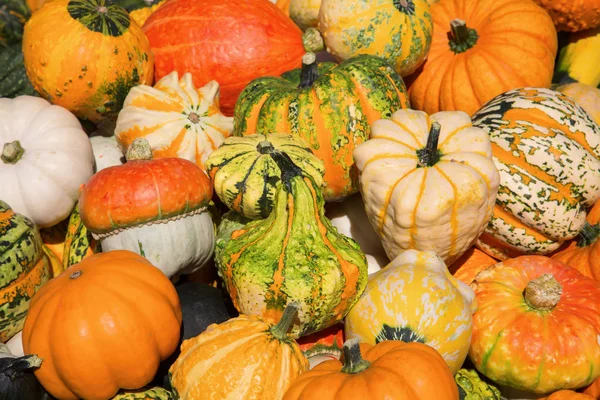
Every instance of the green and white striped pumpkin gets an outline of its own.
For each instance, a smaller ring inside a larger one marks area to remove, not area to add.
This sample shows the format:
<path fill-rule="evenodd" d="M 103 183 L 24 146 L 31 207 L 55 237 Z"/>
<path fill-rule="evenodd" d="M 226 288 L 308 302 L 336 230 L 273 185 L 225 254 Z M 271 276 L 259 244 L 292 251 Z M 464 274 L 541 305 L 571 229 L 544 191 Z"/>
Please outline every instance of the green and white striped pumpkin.
<path fill-rule="evenodd" d="M 268 153 L 275 149 L 286 153 L 297 166 L 314 180 L 318 188 L 323 185 L 324 163 L 314 155 L 308 146 L 302 139 L 288 134 L 272 134 L 268 136 L 257 134 L 244 137 L 230 137 L 215 151 L 211 153 L 205 165 L 206 171 L 211 178 L 216 192 L 221 201 L 231 209 L 250 219 L 265 218 L 271 213 L 275 193 L 281 182 L 281 169 Z"/>
<path fill-rule="evenodd" d="M 277 150 L 273 150 L 270 155 L 282 171 L 282 182 L 275 195 L 273 211 L 266 219 L 246 222 L 238 214 L 231 212 L 225 215 L 218 229 L 215 258 L 219 274 L 224 280 L 234 305 L 241 314 L 257 315 L 272 323 L 279 320 L 287 304 L 294 301 L 300 304 L 298 319 L 292 324 L 291 335 L 297 337 L 324 329 L 342 320 L 364 291 L 367 281 L 367 262 L 357 243 L 338 232 L 324 214 L 324 201 L 320 190 L 311 177 L 303 174 L 302 170 L 292 162 L 289 156 Z"/>
<path fill-rule="evenodd" d="M 473 124 L 489 133 L 492 144 L 493 161 L 500 173 L 500 184 L 492 219 L 476 245 L 496 258 L 504 259 L 524 254 L 547 254 L 557 249 L 563 242 L 576 236 L 585 224 L 586 210 L 600 198 L 600 128 L 584 110 L 569 97 L 553 90 L 541 88 L 522 88 L 506 92 L 491 100 L 472 116 Z"/>
<path fill-rule="evenodd" d="M 29 306 L 30 300 L 40 287 L 50 279 L 50 269 L 42 250 L 43 243 L 39 233 L 31 220 L 20 214 L 16 214 L 7 204 L 0 200 L 0 343 L 5 342 L 17 333 L 22 330 L 24 322 Z"/>

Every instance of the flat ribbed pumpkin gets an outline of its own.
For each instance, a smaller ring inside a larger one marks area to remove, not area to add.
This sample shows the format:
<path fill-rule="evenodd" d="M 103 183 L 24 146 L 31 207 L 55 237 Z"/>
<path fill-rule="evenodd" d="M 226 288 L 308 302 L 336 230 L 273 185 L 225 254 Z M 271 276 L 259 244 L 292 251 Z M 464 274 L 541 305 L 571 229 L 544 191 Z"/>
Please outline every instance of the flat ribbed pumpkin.
<path fill-rule="evenodd" d="M 67 108 L 77 116 L 95 123 L 119 113 L 129 89 L 139 84 L 151 84 L 153 77 L 153 57 L 148 40 L 140 28 L 122 7 L 107 0 L 53 0 L 33 15 L 25 26 L 23 40 L 23 53 L 27 74 L 36 90 L 50 102 Z"/>
<path fill-rule="evenodd" d="M 475 291 L 478 308 L 473 317 L 473 331 L 469 356 L 476 368 L 483 374 L 498 384 L 529 392 L 545 394 L 562 389 L 574 389 L 589 385 L 600 375 L 600 347 L 597 340 L 600 335 L 600 287 L 598 283 L 559 261 L 543 256 L 522 256 L 501 262 L 479 273 L 471 286 Z"/>
<path fill-rule="evenodd" d="M 234 305 L 241 314 L 260 315 L 267 321 L 277 322 L 288 302 L 297 302 L 301 305 L 298 317 L 294 322 L 291 333 L 297 337 L 321 330 L 341 321 L 363 292 L 367 278 L 367 262 L 357 243 L 339 233 L 325 216 L 324 203 L 321 192 L 310 176 L 304 175 L 301 169 L 293 163 L 287 154 L 274 149 L 270 154 L 281 170 L 281 184 L 274 196 L 273 212 L 265 219 L 248 222 L 232 212 L 224 216 L 217 233 L 215 259 L 220 276 L 224 281 Z"/>
<path fill-rule="evenodd" d="M 191 74 L 186 73 L 179 79 L 179 74 L 175 71 L 160 79 L 153 87 L 144 85 L 135 86 L 126 97 L 123 108 L 119 113 L 115 130 L 115 138 L 125 152 L 136 138 L 143 137 L 148 140 L 153 151 L 153 158 L 178 157 L 192 161 L 202 168 L 209 154 L 221 145 L 225 138 L 229 136 L 233 128 L 233 118 L 224 116 L 219 109 L 219 84 L 212 80 L 202 87 L 195 88 Z"/>
<path fill-rule="evenodd" d="M 544 10 L 529 0 L 445 0 L 431 6 L 434 28 L 434 33 L 430 51 L 421 71 L 410 79 L 410 100 L 413 108 L 431 113 L 447 110 L 451 111 L 460 110 L 472 115 L 482 104 L 505 91 L 525 86 L 550 87 L 557 48 L 556 31 L 550 18 Z"/>
<path fill-rule="evenodd" d="M 380 238 L 389 259 L 393 260 L 402 249 L 431 250 L 439 254 L 446 263 L 450 264 L 472 246 L 485 227 L 491 215 L 499 182 L 499 175 L 491 159 L 491 146 L 486 132 L 472 126 L 471 119 L 463 112 L 441 112 L 429 116 L 422 111 L 400 110 L 393 115 L 391 120 L 378 120 L 372 126 L 371 139 L 357 147 L 353 154 L 360 174 L 360 188 L 369 220 Z"/>
<path fill-rule="evenodd" d="M 287 332 L 298 309 L 298 305 L 290 303 L 276 326 L 256 317 L 242 315 L 220 324 L 212 324 L 200 335 L 183 342 L 180 355 L 169 371 L 171 384 L 181 400 L 222 399 L 266 400 L 280 400 L 289 386 L 302 373 L 308 371 L 309 363 L 296 342 Z"/>
<path fill-rule="evenodd" d="M 42 248 L 43 244 L 40 236 L 32 221 L 20 214 L 16 214 L 8 205 L 0 200 L 0 337 L 0 343 L 5 342 L 22 329 L 29 306 L 31 298 L 43 284 L 51 278 L 51 271 L 46 259 L 43 255 Z"/>
<path fill-rule="evenodd" d="M 472 325 L 472 315 L 476 307 L 475 296 L 471 288 L 464 283 L 452 277 L 442 259 L 433 252 L 421 252 L 414 250 L 405 250 L 383 269 L 369 276 L 369 281 L 364 293 L 345 319 L 345 334 L 347 339 L 358 338 L 361 342 L 373 345 L 386 340 L 394 340 L 425 343 L 438 351 L 447 363 L 453 374 L 459 370 L 467 356 L 470 342 Z"/>
<path fill-rule="evenodd" d="M 560 247 L 561 243 L 576 236 L 585 223 L 586 211 L 600 196 L 600 128 L 579 105 L 567 96 L 549 89 L 535 88 L 523 88 L 506 92 L 487 103 L 473 117 L 474 126 L 481 128 L 489 134 L 494 162 L 500 173 L 500 185 L 492 218 L 478 242 L 478 247 L 497 259 L 504 259 L 523 254 L 548 254 Z"/>
<path fill-rule="evenodd" d="M 360 54 L 368 54 L 381 57 L 390 63 L 402 77 L 409 75 L 422 65 L 429 51 L 433 28 L 428 0 L 375 0 L 371 1 L 357 0 L 322 0 L 319 15 L 318 27 L 322 34 L 328 51 L 339 60 L 346 60 Z"/>
<path fill-rule="evenodd" d="M 600 4 L 595 0 L 574 0 L 564 1 L 542 0 L 534 0 L 540 5 L 550 14 L 559 31 L 563 31 L 576 32 L 594 28 L 600 26 Z"/>
<path fill-rule="evenodd" d="M 265 135 L 257 134 L 244 137 L 231 137 L 225 140 L 222 146 L 210 155 L 205 165 L 207 172 L 211 178 L 217 194 L 222 202 L 231 209 L 250 219 L 265 218 L 271 213 L 276 190 L 281 184 L 281 176 L 282 172 L 277 164 L 269 154 L 274 150 L 284 152 L 289 156 L 293 163 L 314 180 L 317 187 L 321 187 L 323 183 L 324 166 L 322 161 L 313 154 L 311 150 L 302 139 L 292 135 L 284 134 L 277 134 Z"/>
<path fill-rule="evenodd" d="M 329 62 L 317 63 L 314 54 L 307 54 L 303 59 L 302 69 L 288 72 L 279 77 L 265 77 L 254 80 L 241 93 L 235 109 L 234 135 L 239 136 L 260 133 L 265 134 L 284 132 L 300 136 L 307 142 L 316 155 L 324 161 L 325 169 L 323 194 L 326 201 L 339 200 L 358 191 L 358 175 L 352 157 L 352 150 L 359 144 L 368 139 L 371 131 L 370 124 L 381 118 L 389 118 L 397 109 L 409 106 L 403 81 L 390 66 L 378 57 L 363 55 L 346 61 L 339 65 Z"/>

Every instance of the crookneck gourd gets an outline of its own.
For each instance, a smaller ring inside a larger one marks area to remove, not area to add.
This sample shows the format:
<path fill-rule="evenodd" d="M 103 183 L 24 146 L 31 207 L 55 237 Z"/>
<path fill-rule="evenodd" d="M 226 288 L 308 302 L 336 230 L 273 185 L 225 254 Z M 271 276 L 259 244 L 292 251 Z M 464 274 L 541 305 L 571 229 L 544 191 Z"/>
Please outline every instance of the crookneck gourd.
<path fill-rule="evenodd" d="M 301 307 L 291 332 L 296 337 L 323 329 L 341 320 L 363 292 L 367 282 L 367 261 L 356 242 L 338 233 L 324 214 L 324 202 L 322 193 L 311 177 L 304 175 L 301 169 L 295 165 L 287 154 L 274 149 L 270 155 L 280 168 L 282 184 L 275 193 L 273 211 L 266 219 L 245 223 L 238 214 L 228 213 L 217 231 L 216 261 L 220 276 L 224 279 L 233 303 L 241 314 L 258 315 L 271 322 L 278 321 L 286 305 L 293 300 L 299 303 Z"/>

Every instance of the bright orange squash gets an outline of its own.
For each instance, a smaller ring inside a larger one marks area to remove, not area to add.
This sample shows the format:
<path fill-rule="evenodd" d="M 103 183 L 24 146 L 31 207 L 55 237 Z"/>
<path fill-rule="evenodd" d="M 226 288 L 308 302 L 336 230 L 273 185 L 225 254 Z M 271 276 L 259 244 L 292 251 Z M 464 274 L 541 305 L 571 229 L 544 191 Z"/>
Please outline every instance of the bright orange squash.
<path fill-rule="evenodd" d="M 468 285 L 472 283 L 478 273 L 491 266 L 496 264 L 498 261 L 475 247 L 472 247 L 458 259 L 447 267 L 454 277 L 460 280 Z"/>

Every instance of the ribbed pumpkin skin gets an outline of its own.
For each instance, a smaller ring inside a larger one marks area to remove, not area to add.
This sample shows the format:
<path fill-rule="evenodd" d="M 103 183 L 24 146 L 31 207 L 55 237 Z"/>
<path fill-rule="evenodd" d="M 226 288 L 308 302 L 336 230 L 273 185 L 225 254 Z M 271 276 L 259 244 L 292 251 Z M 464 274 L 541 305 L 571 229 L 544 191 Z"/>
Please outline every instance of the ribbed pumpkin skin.
<path fill-rule="evenodd" d="M 37 354 L 44 360 L 41 367 L 35 371 L 35 375 L 49 393 L 58 398 L 66 400 L 87 399 L 109 399 L 122 388 L 137 388 L 148 384 L 154 376 L 161 361 L 167 358 L 175 349 L 179 342 L 182 315 L 177 292 L 167 277 L 143 257 L 128 251 L 114 251 L 94 255 L 71 267 L 45 285 L 36 295 L 32 301 L 23 331 L 23 349 L 26 354 Z"/>
<path fill-rule="evenodd" d="M 206 170 L 212 180 L 216 193 L 225 205 L 249 219 L 266 218 L 272 210 L 276 190 L 281 184 L 281 170 L 269 155 L 265 153 L 268 143 L 275 149 L 286 153 L 297 166 L 314 180 L 317 187 L 322 186 L 325 169 L 322 161 L 313 154 L 304 141 L 292 135 L 280 134 L 262 135 L 258 134 L 244 137 L 232 137 L 226 140 L 221 147 L 212 153 L 205 164 Z"/>
<path fill-rule="evenodd" d="M 0 343 L 5 342 L 22 329 L 32 296 L 37 292 L 39 288 L 51 278 L 51 271 L 46 259 L 43 255 L 41 238 L 32 221 L 20 214 L 14 213 L 7 204 L 0 200 L 0 316 Z"/>
<path fill-rule="evenodd" d="M 416 109 L 430 113 L 460 110 L 472 115 L 484 103 L 505 91 L 525 86 L 540 87 L 549 87 L 553 76 L 554 62 L 557 51 L 557 37 L 552 21 L 544 10 L 529 0 L 443 0 L 431 7 L 434 29 L 431 49 L 421 71 L 417 73 L 409 88 L 411 105 Z M 449 31 L 453 19 L 465 20 L 467 28 L 476 30 L 479 37 L 473 47 L 461 53 L 455 53 L 450 46 Z"/>
<path fill-rule="evenodd" d="M 564 1 L 542 0 L 534 0 L 540 5 L 550 14 L 559 31 L 564 31 L 575 32 L 593 28 L 600 26 L 600 4 L 594 0 L 576 0 Z"/>
<path fill-rule="evenodd" d="M 3 67 L 0 71 L 0 97 L 4 97 L 13 98 L 22 95 L 38 96 L 27 76 L 24 65 L 21 44 L 17 43 L 3 48 L 0 45 L 0 63 Z"/>
<path fill-rule="evenodd" d="M 141 84 L 151 84 L 153 77 L 153 57 L 149 44 L 140 27 L 135 24 L 124 9 L 105 0 L 53 0 L 33 15 L 25 26 L 23 41 L 24 60 L 27 74 L 36 90 L 51 103 L 63 106 L 79 117 L 96 123 L 110 116 L 115 116 L 122 107 L 124 99 L 131 87 Z M 95 10 L 110 10 L 105 14 Z M 88 21 L 88 26 L 79 21 Z"/>
<path fill-rule="evenodd" d="M 191 339 L 184 341 L 181 347 L 181 354 L 170 369 L 171 386 L 175 388 L 181 400 L 196 400 L 203 399 L 210 400 L 233 399 L 256 400 L 280 400 L 289 386 L 302 372 L 308 371 L 309 363 L 298 346 L 292 339 L 280 340 L 268 331 L 271 325 L 255 317 L 241 315 L 221 324 L 212 324 L 201 334 Z"/>
<path fill-rule="evenodd" d="M 323 36 L 328 51 L 338 60 L 346 60 L 360 54 L 368 54 L 381 57 L 391 64 L 401 76 L 408 76 L 421 66 L 427 56 L 431 43 L 433 27 L 430 11 L 430 7 L 427 0 L 404 0 L 400 1 L 384 0 L 363 1 L 359 0 L 322 0 L 319 16 L 318 27 Z"/>
<path fill-rule="evenodd" d="M 175 70 L 181 75 L 188 71 L 194 78 L 194 83 L 198 88 L 215 79 L 221 85 L 221 108 L 226 115 L 232 115 L 237 98 L 244 87 L 253 79 L 263 76 L 275 76 L 289 70 L 300 66 L 304 50 L 301 30 L 273 4 L 269 1 L 243 0 L 173 0 L 162 6 L 148 18 L 144 26 L 144 30 L 150 42 L 155 58 L 155 78 L 158 80 Z"/>
<path fill-rule="evenodd" d="M 500 185 L 492 219 L 477 243 L 478 247 L 495 258 L 504 259 L 524 254 L 547 254 L 559 248 L 561 243 L 576 236 L 585 223 L 586 211 L 600 196 L 600 127 L 570 98 L 552 90 L 537 88 L 524 88 L 507 92 L 495 98 L 482 107 L 473 117 L 473 124 L 489 133 L 494 162 L 500 173 Z"/>
<path fill-rule="evenodd" d="M 478 370 L 498 384 L 536 393 L 547 393 L 562 389 L 575 389 L 589 384 L 600 375 L 600 347 L 597 342 L 600 331 L 600 287 L 595 281 L 582 275 L 576 270 L 558 261 L 542 256 L 523 256 L 504 261 L 480 273 L 471 285 L 475 292 L 478 308 L 473 317 L 473 332 L 469 356 Z M 541 310 L 533 307 L 524 299 L 524 292 L 529 282 L 543 274 L 551 274 L 563 288 L 558 304 L 550 310 Z"/>
<path fill-rule="evenodd" d="M 301 70 L 294 70 L 277 77 L 265 77 L 252 81 L 241 94 L 235 109 L 234 136 L 245 136 L 257 133 L 268 134 L 276 132 L 288 132 L 304 139 L 318 157 L 324 161 L 325 169 L 323 194 L 326 201 L 339 200 L 358 191 L 358 173 L 355 168 L 352 153 L 355 147 L 368 139 L 371 131 L 370 124 L 379 119 L 391 117 L 394 111 L 409 106 L 403 81 L 388 64 L 377 57 L 362 55 L 338 65 L 328 62 L 319 64 L 318 75 L 311 87 L 298 88 L 301 81 Z"/>

